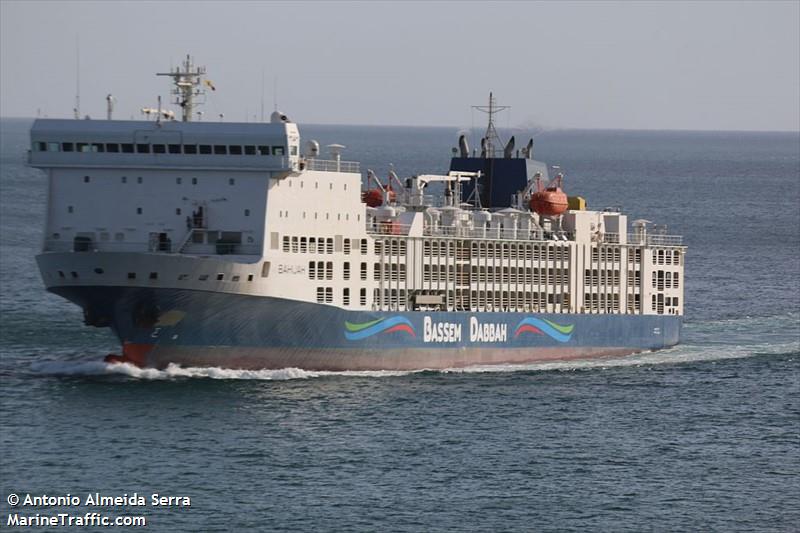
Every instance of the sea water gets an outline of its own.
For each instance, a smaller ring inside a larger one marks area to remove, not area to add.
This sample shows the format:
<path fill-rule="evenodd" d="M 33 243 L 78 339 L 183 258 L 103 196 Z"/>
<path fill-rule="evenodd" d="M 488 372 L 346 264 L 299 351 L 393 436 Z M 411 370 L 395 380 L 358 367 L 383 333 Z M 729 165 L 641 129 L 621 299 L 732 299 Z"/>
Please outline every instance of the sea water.
<path fill-rule="evenodd" d="M 80 308 L 44 291 L 33 259 L 41 246 L 47 190 L 45 175 L 24 165 L 30 121 L 1 120 L 0 157 L 0 456 L 2 463 L 0 519 L 5 527 L 9 513 L 143 515 L 152 531 L 589 531 L 797 531 L 800 511 L 800 137 L 795 133 L 586 131 L 545 131 L 535 137 L 535 157 L 563 168 L 567 193 L 586 197 L 590 207 L 622 206 L 629 216 L 665 224 L 688 245 L 683 343 L 673 349 L 613 359 L 410 372 L 316 372 L 293 369 L 255 371 L 171 366 L 162 370 L 103 364 L 102 356 L 120 349 L 108 330 L 84 327 Z M 391 165 L 401 176 L 446 171 L 458 131 L 454 128 L 301 126 L 303 138 L 347 145 L 343 155 L 384 176 Z M 8 495 L 78 496 L 80 504 L 68 507 L 11 507 Z M 143 496 L 147 505 L 86 506 L 87 495 L 131 498 Z M 152 495 L 190 497 L 190 505 L 151 505 Z"/>

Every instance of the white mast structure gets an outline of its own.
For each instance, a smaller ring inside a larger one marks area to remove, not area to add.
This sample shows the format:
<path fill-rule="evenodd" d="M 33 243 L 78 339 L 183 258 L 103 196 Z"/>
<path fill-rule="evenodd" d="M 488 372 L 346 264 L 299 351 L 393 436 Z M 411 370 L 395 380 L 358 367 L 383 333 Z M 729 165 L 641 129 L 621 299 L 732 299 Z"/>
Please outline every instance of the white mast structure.
<path fill-rule="evenodd" d="M 206 74 L 205 67 L 195 67 L 192 62 L 192 59 L 188 54 L 183 64 L 183 71 L 180 65 L 168 73 L 157 73 L 158 76 L 168 76 L 172 78 L 175 88 L 171 91 L 175 99 L 174 103 L 182 108 L 182 121 L 187 122 L 192 120 L 193 112 L 195 105 L 194 97 L 203 95 L 205 94 L 202 88 L 202 77 Z"/>
<path fill-rule="evenodd" d="M 475 109 L 488 114 L 488 124 L 482 145 L 482 151 L 485 150 L 486 157 L 494 157 L 495 141 L 499 147 L 503 145 L 496 130 L 493 122 L 494 114 L 503 110 L 510 109 L 511 106 L 498 106 L 492 92 L 489 93 L 489 106 L 471 106 Z"/>

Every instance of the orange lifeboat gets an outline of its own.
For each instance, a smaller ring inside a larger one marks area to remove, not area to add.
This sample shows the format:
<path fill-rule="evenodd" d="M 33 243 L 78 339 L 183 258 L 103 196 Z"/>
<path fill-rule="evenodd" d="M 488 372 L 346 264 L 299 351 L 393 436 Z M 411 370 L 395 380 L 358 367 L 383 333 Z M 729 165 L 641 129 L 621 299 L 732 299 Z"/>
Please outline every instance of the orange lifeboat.
<path fill-rule="evenodd" d="M 373 188 L 368 190 L 362 194 L 362 201 L 370 207 L 378 207 L 383 205 L 383 191 L 377 188 Z M 396 199 L 396 192 L 389 186 L 386 191 L 388 198 L 388 203 L 394 203 Z"/>
<path fill-rule="evenodd" d="M 383 204 L 383 192 L 379 189 L 369 189 L 363 193 L 362 197 L 362 201 L 370 207 L 378 207 Z"/>
<path fill-rule="evenodd" d="M 567 210 L 568 206 L 568 198 L 561 188 L 562 175 L 558 174 L 554 180 L 545 188 L 537 176 L 536 191 L 531 195 L 530 202 L 530 209 L 541 215 L 548 216 L 556 216 L 561 214 Z"/>

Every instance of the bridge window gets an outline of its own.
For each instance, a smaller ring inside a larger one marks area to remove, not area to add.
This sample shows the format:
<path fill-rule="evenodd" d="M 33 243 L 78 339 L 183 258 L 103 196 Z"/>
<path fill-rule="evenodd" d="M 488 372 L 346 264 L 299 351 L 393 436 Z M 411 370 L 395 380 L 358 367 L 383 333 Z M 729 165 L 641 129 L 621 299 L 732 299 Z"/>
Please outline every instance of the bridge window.
<path fill-rule="evenodd" d="M 66 143 L 62 143 L 62 151 L 67 152 L 72 152 L 74 151 L 74 147 L 73 143 L 69 142 L 64 142 Z"/>
<path fill-rule="evenodd" d="M 214 154 L 217 155 L 227 155 L 227 146 L 225 145 L 214 145 Z"/>
<path fill-rule="evenodd" d="M 48 148 L 48 151 L 54 152 L 58 152 L 61 151 L 61 147 L 60 143 L 55 142 L 51 142 L 47 144 Z"/>
<path fill-rule="evenodd" d="M 198 146 L 193 144 L 189 144 L 187 145 L 183 145 L 183 148 L 184 154 L 189 154 L 193 155 L 198 153 L 197 147 Z"/>
<path fill-rule="evenodd" d="M 153 144 L 152 147 L 153 153 L 162 154 L 166 153 L 166 145 L 162 144 Z"/>
<path fill-rule="evenodd" d="M 253 145 L 248 145 L 244 146 L 244 154 L 247 155 L 255 155 L 256 153 L 256 147 Z"/>
<path fill-rule="evenodd" d="M 282 146 L 274 146 L 273 145 L 272 150 L 273 155 L 285 155 L 285 148 Z"/>
<path fill-rule="evenodd" d="M 202 154 L 211 154 L 212 152 L 212 146 L 210 145 L 201 145 L 203 144 L 199 145 L 199 153 Z"/>
<path fill-rule="evenodd" d="M 114 153 L 118 153 L 119 151 L 119 144 L 115 143 L 106 143 L 106 152 Z"/>
<path fill-rule="evenodd" d="M 137 144 L 136 147 L 136 152 L 139 153 L 150 153 L 150 145 L 148 144 Z"/>
<path fill-rule="evenodd" d="M 168 147 L 168 152 L 171 154 L 180 154 L 181 152 L 181 145 L 179 144 L 169 144 Z"/>
<path fill-rule="evenodd" d="M 269 146 L 259 145 L 258 148 L 258 153 L 263 156 L 270 155 L 270 150 Z"/>
<path fill-rule="evenodd" d="M 121 152 L 124 153 L 134 153 L 134 145 L 130 143 L 123 143 L 119 146 L 121 147 Z"/>
<path fill-rule="evenodd" d="M 237 145 L 233 145 L 228 147 L 228 151 L 230 155 L 241 155 L 242 153 L 242 147 Z"/>

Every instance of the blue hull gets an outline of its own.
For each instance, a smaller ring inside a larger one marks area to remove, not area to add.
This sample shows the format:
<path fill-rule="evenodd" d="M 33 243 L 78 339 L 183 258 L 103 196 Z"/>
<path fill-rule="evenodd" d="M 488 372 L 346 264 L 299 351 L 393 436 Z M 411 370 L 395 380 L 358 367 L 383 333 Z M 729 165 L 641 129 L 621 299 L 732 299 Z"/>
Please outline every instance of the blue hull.
<path fill-rule="evenodd" d="M 81 286 L 50 289 L 83 307 L 89 324 L 111 327 L 125 347 L 136 350 L 137 363 L 161 368 L 172 362 L 189 366 L 219 366 L 231 368 L 278 368 L 293 367 L 316 370 L 351 370 L 445 368 L 482 364 L 517 363 L 620 355 L 672 346 L 680 341 L 681 317 L 669 315 L 648 315 L 434 312 L 380 312 L 350 311 L 331 306 L 245 295 L 186 290 Z"/>

